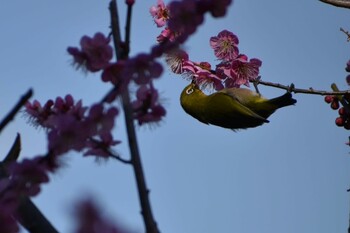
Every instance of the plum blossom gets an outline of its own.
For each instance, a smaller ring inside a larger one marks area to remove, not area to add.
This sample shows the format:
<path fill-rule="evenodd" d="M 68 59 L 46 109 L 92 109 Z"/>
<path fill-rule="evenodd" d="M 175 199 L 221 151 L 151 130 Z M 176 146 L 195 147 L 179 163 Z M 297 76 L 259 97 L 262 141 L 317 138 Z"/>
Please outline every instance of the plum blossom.
<path fill-rule="evenodd" d="M 86 117 L 86 121 L 90 126 L 90 134 L 95 135 L 103 135 L 110 132 L 114 126 L 114 120 L 118 113 L 119 112 L 117 108 L 113 107 L 109 108 L 108 110 L 104 110 L 104 108 L 102 104 L 95 104 L 90 107 L 88 116 Z"/>
<path fill-rule="evenodd" d="M 228 77 L 225 80 L 225 85 L 227 88 L 232 87 L 238 87 L 241 85 L 245 85 L 249 87 L 249 81 L 255 81 L 259 74 L 259 69 L 262 63 L 261 60 L 255 58 L 248 60 L 247 55 L 240 55 L 231 62 L 227 63 L 222 63 L 218 65 L 216 70 L 218 74 L 223 76 L 222 78 Z"/>
<path fill-rule="evenodd" d="M 99 139 L 92 139 L 88 141 L 87 146 L 88 150 L 84 153 L 84 156 L 88 156 L 92 155 L 104 158 L 108 158 L 110 155 L 110 151 L 109 151 L 111 147 L 121 143 L 120 141 L 114 140 L 112 134 L 108 133 L 104 133 L 106 134 L 101 134 L 99 135 Z"/>
<path fill-rule="evenodd" d="M 226 61 L 228 61 L 234 59 L 238 56 L 239 52 L 238 45 L 239 42 L 238 37 L 231 32 L 226 30 L 222 30 L 217 36 L 213 37 L 210 38 L 210 45 L 214 50 L 215 56 L 219 59 Z"/>
<path fill-rule="evenodd" d="M 185 72 L 184 67 L 185 62 L 188 61 L 189 61 L 189 57 L 187 53 L 183 50 L 178 48 L 175 48 L 166 53 L 165 60 L 168 65 L 172 71 L 173 72 L 176 74 L 181 74 Z"/>
<path fill-rule="evenodd" d="M 173 31 L 171 31 L 167 26 L 166 28 L 162 30 L 161 34 L 157 37 L 157 42 L 159 43 L 163 43 L 167 41 L 174 42 L 176 40 L 177 34 Z"/>
<path fill-rule="evenodd" d="M 155 61 L 153 57 L 151 55 L 147 54 L 139 54 L 137 56 L 126 61 L 125 67 L 123 75 L 124 75 L 132 80 L 137 84 L 139 85 L 143 85 L 148 83 L 152 81 L 151 80 L 155 78 L 159 78 L 163 71 L 163 67 L 162 66 L 159 62 Z"/>
<path fill-rule="evenodd" d="M 165 108 L 159 103 L 159 96 L 157 91 L 153 86 L 151 82 L 150 85 L 143 85 L 139 87 L 136 94 L 136 98 L 137 99 L 132 102 L 132 106 L 134 111 L 134 117 L 138 122 L 139 125 L 143 125 L 144 123 L 148 123 L 157 122 L 161 120 L 163 116 L 165 116 L 166 112 Z"/>
<path fill-rule="evenodd" d="M 48 132 L 48 149 L 51 154 L 57 156 L 67 152 L 70 150 L 81 151 L 89 147 L 91 149 L 90 140 L 103 135 L 109 134 L 114 126 L 114 121 L 118 113 L 118 109 L 114 107 L 105 108 L 103 104 L 95 104 L 91 106 L 88 112 L 86 111 L 88 108 L 82 106 L 82 101 L 75 102 L 72 96 L 68 95 L 64 98 L 58 97 L 56 98 L 55 102 L 49 100 L 50 104 L 45 104 L 45 108 L 41 107 L 40 103 L 36 101 L 32 104 L 27 102 L 26 109 L 31 121 L 46 128 Z"/>
<path fill-rule="evenodd" d="M 61 114 L 69 114 L 73 115 L 78 119 L 82 118 L 87 108 L 82 106 L 81 100 L 74 104 L 74 98 L 70 95 L 66 95 L 64 99 L 58 96 L 55 101 L 49 99 L 42 107 L 39 101 L 35 100 L 34 99 L 33 103 L 27 102 L 25 106 L 25 110 L 30 122 L 36 126 L 41 126 L 45 128 L 51 128 L 54 126 L 50 125 L 50 116 Z"/>
<path fill-rule="evenodd" d="M 93 38 L 86 36 L 82 36 L 80 43 L 81 49 L 74 47 L 68 47 L 67 50 L 69 54 L 73 56 L 74 61 L 72 62 L 79 68 L 83 68 L 91 72 L 96 72 L 105 68 L 109 63 L 113 56 L 113 48 L 109 45 L 110 39 L 105 37 L 102 33 L 96 33 Z"/>
<path fill-rule="evenodd" d="M 157 3 L 157 5 L 150 8 L 150 12 L 158 28 L 159 27 L 163 27 L 166 23 L 169 18 L 169 11 L 165 5 L 163 1 L 164 0 L 158 0 Z"/>

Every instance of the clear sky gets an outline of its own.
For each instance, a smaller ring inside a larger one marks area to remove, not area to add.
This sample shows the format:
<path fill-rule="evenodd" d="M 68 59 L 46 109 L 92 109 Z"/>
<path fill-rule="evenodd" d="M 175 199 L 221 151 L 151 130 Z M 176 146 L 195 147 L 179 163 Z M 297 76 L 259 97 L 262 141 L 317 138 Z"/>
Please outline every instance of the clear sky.
<path fill-rule="evenodd" d="M 270 123 L 258 128 L 237 132 L 203 124 L 184 113 L 179 103 L 179 95 L 187 81 L 173 74 L 166 69 L 161 79 L 155 83 L 162 95 L 168 114 L 160 126 L 151 130 L 146 127 L 138 129 L 138 137 L 154 214 L 162 233 L 230 233 L 234 232 L 247 233 L 311 233 L 347 232 L 349 211 L 349 195 L 346 191 L 350 185 L 350 148 L 345 145 L 349 132 L 335 126 L 334 121 L 338 114 L 323 102 L 323 97 L 299 94 L 294 95 L 298 102 L 295 106 L 281 109 L 270 118 Z M 192 60 L 216 62 L 209 44 L 209 38 L 224 29 L 234 32 L 240 39 L 239 51 L 262 60 L 261 76 L 263 80 L 285 84 L 295 83 L 296 87 L 330 90 L 330 84 L 335 81 L 340 89 L 347 89 L 344 67 L 349 58 L 350 44 L 346 42 L 346 36 L 338 30 L 341 26 L 350 31 L 349 11 L 324 4 L 316 0 L 305 1 L 275 0 L 236 0 L 229 9 L 226 17 L 218 20 L 207 16 L 204 24 L 185 46 Z M 82 35 L 92 36 L 97 31 L 108 33 L 109 22 L 108 1 L 77 0 L 73 1 L 25 1 L 13 0 L 0 3 L 0 27 L 2 34 L 0 38 L 0 119 L 4 116 L 24 92 L 29 88 L 34 88 L 34 98 L 43 101 L 70 93 L 87 104 L 98 101 L 111 86 L 101 83 L 98 75 L 84 74 L 70 66 L 70 58 L 65 50 L 69 46 L 77 46 Z M 105 214 L 136 232 L 143 232 L 143 226 L 132 168 L 111 160 L 97 164 L 93 158 L 84 158 L 78 153 L 70 153 L 65 156 L 66 166 L 55 175 L 34 201 L 60 232 L 72 232 L 74 225 L 72 214 L 76 201 L 90 195 L 97 199 Z M 0 155 L 6 154 L 17 133 L 21 132 L 23 145 L 21 158 L 30 157 L 46 152 L 45 133 L 27 125 L 25 118 L 18 116 L 0 136 Z M 149 51 L 160 31 L 155 26 L 148 12 L 149 7 L 157 1 L 136 1 L 132 28 L 131 54 Z M 115 149 L 127 159 L 129 155 L 122 118 L 118 118 L 114 136 L 124 142 Z M 285 92 L 269 87 L 260 87 L 266 97 L 274 97 Z M 121 6 L 121 19 L 123 23 L 125 8 Z"/>

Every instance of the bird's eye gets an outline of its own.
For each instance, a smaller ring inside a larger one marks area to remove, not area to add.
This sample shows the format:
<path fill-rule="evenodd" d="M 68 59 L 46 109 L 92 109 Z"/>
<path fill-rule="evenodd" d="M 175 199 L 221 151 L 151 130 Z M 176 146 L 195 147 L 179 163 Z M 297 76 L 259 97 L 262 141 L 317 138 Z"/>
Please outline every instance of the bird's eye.
<path fill-rule="evenodd" d="M 194 89 L 193 88 L 189 88 L 186 90 L 186 94 L 190 95 L 191 94 L 193 93 Z"/>

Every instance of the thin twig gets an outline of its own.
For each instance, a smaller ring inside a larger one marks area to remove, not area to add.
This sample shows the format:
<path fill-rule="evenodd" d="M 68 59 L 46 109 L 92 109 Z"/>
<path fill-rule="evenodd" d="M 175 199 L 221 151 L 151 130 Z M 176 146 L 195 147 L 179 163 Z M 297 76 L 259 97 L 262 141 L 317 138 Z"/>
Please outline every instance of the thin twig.
<path fill-rule="evenodd" d="M 348 0 L 318 0 L 324 3 L 332 5 L 338 7 L 346 8 L 350 8 L 350 1 Z"/>
<path fill-rule="evenodd" d="M 134 125 L 133 112 L 130 102 L 130 96 L 127 87 L 122 93 L 122 103 L 124 111 L 126 128 L 127 130 L 128 140 L 130 151 L 131 156 L 131 160 L 133 167 L 138 190 L 139 198 L 141 206 L 141 211 L 147 233 L 159 233 L 156 222 L 153 216 L 148 194 L 150 194 L 146 184 L 139 151 L 136 134 Z M 111 20 L 111 26 L 113 38 L 114 45 L 116 50 L 116 55 L 118 60 L 124 60 L 128 58 L 129 51 L 129 47 L 132 7 L 132 5 L 128 5 L 127 18 L 126 23 L 127 21 L 125 36 L 125 43 L 121 43 L 120 31 L 117 6 L 116 0 L 111 0 L 109 10 L 110 8 Z"/>
<path fill-rule="evenodd" d="M 323 95 L 321 96 L 328 95 L 340 95 L 349 94 L 350 92 L 350 90 L 342 91 L 332 91 L 316 90 L 312 88 L 307 89 L 295 88 L 294 85 L 286 86 L 288 85 L 281 85 L 283 84 L 269 82 L 258 79 L 258 80 L 251 82 L 267 86 L 275 87 L 276 88 L 283 89 L 290 92 L 297 93 L 309 94 L 318 95 Z"/>
<path fill-rule="evenodd" d="M 350 39 L 350 33 L 342 28 L 343 27 L 340 27 L 340 31 L 341 31 L 347 35 L 347 40 L 349 43 Z"/>
<path fill-rule="evenodd" d="M 28 100 L 33 94 L 33 93 L 32 89 L 29 89 L 20 99 L 17 103 L 4 119 L 0 122 L 0 133 L 6 125 L 10 122 L 21 108 Z"/>

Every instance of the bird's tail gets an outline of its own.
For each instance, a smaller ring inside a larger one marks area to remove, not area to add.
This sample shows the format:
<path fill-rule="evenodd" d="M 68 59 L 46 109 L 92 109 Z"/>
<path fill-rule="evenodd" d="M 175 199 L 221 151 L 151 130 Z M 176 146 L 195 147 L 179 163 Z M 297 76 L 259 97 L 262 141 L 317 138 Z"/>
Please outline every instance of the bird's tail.
<path fill-rule="evenodd" d="M 277 106 L 277 108 L 281 108 L 286 106 L 293 105 L 297 102 L 296 100 L 292 98 L 292 94 L 288 92 L 283 95 L 279 97 L 274 98 L 270 100 L 269 101 L 270 104 Z"/>

